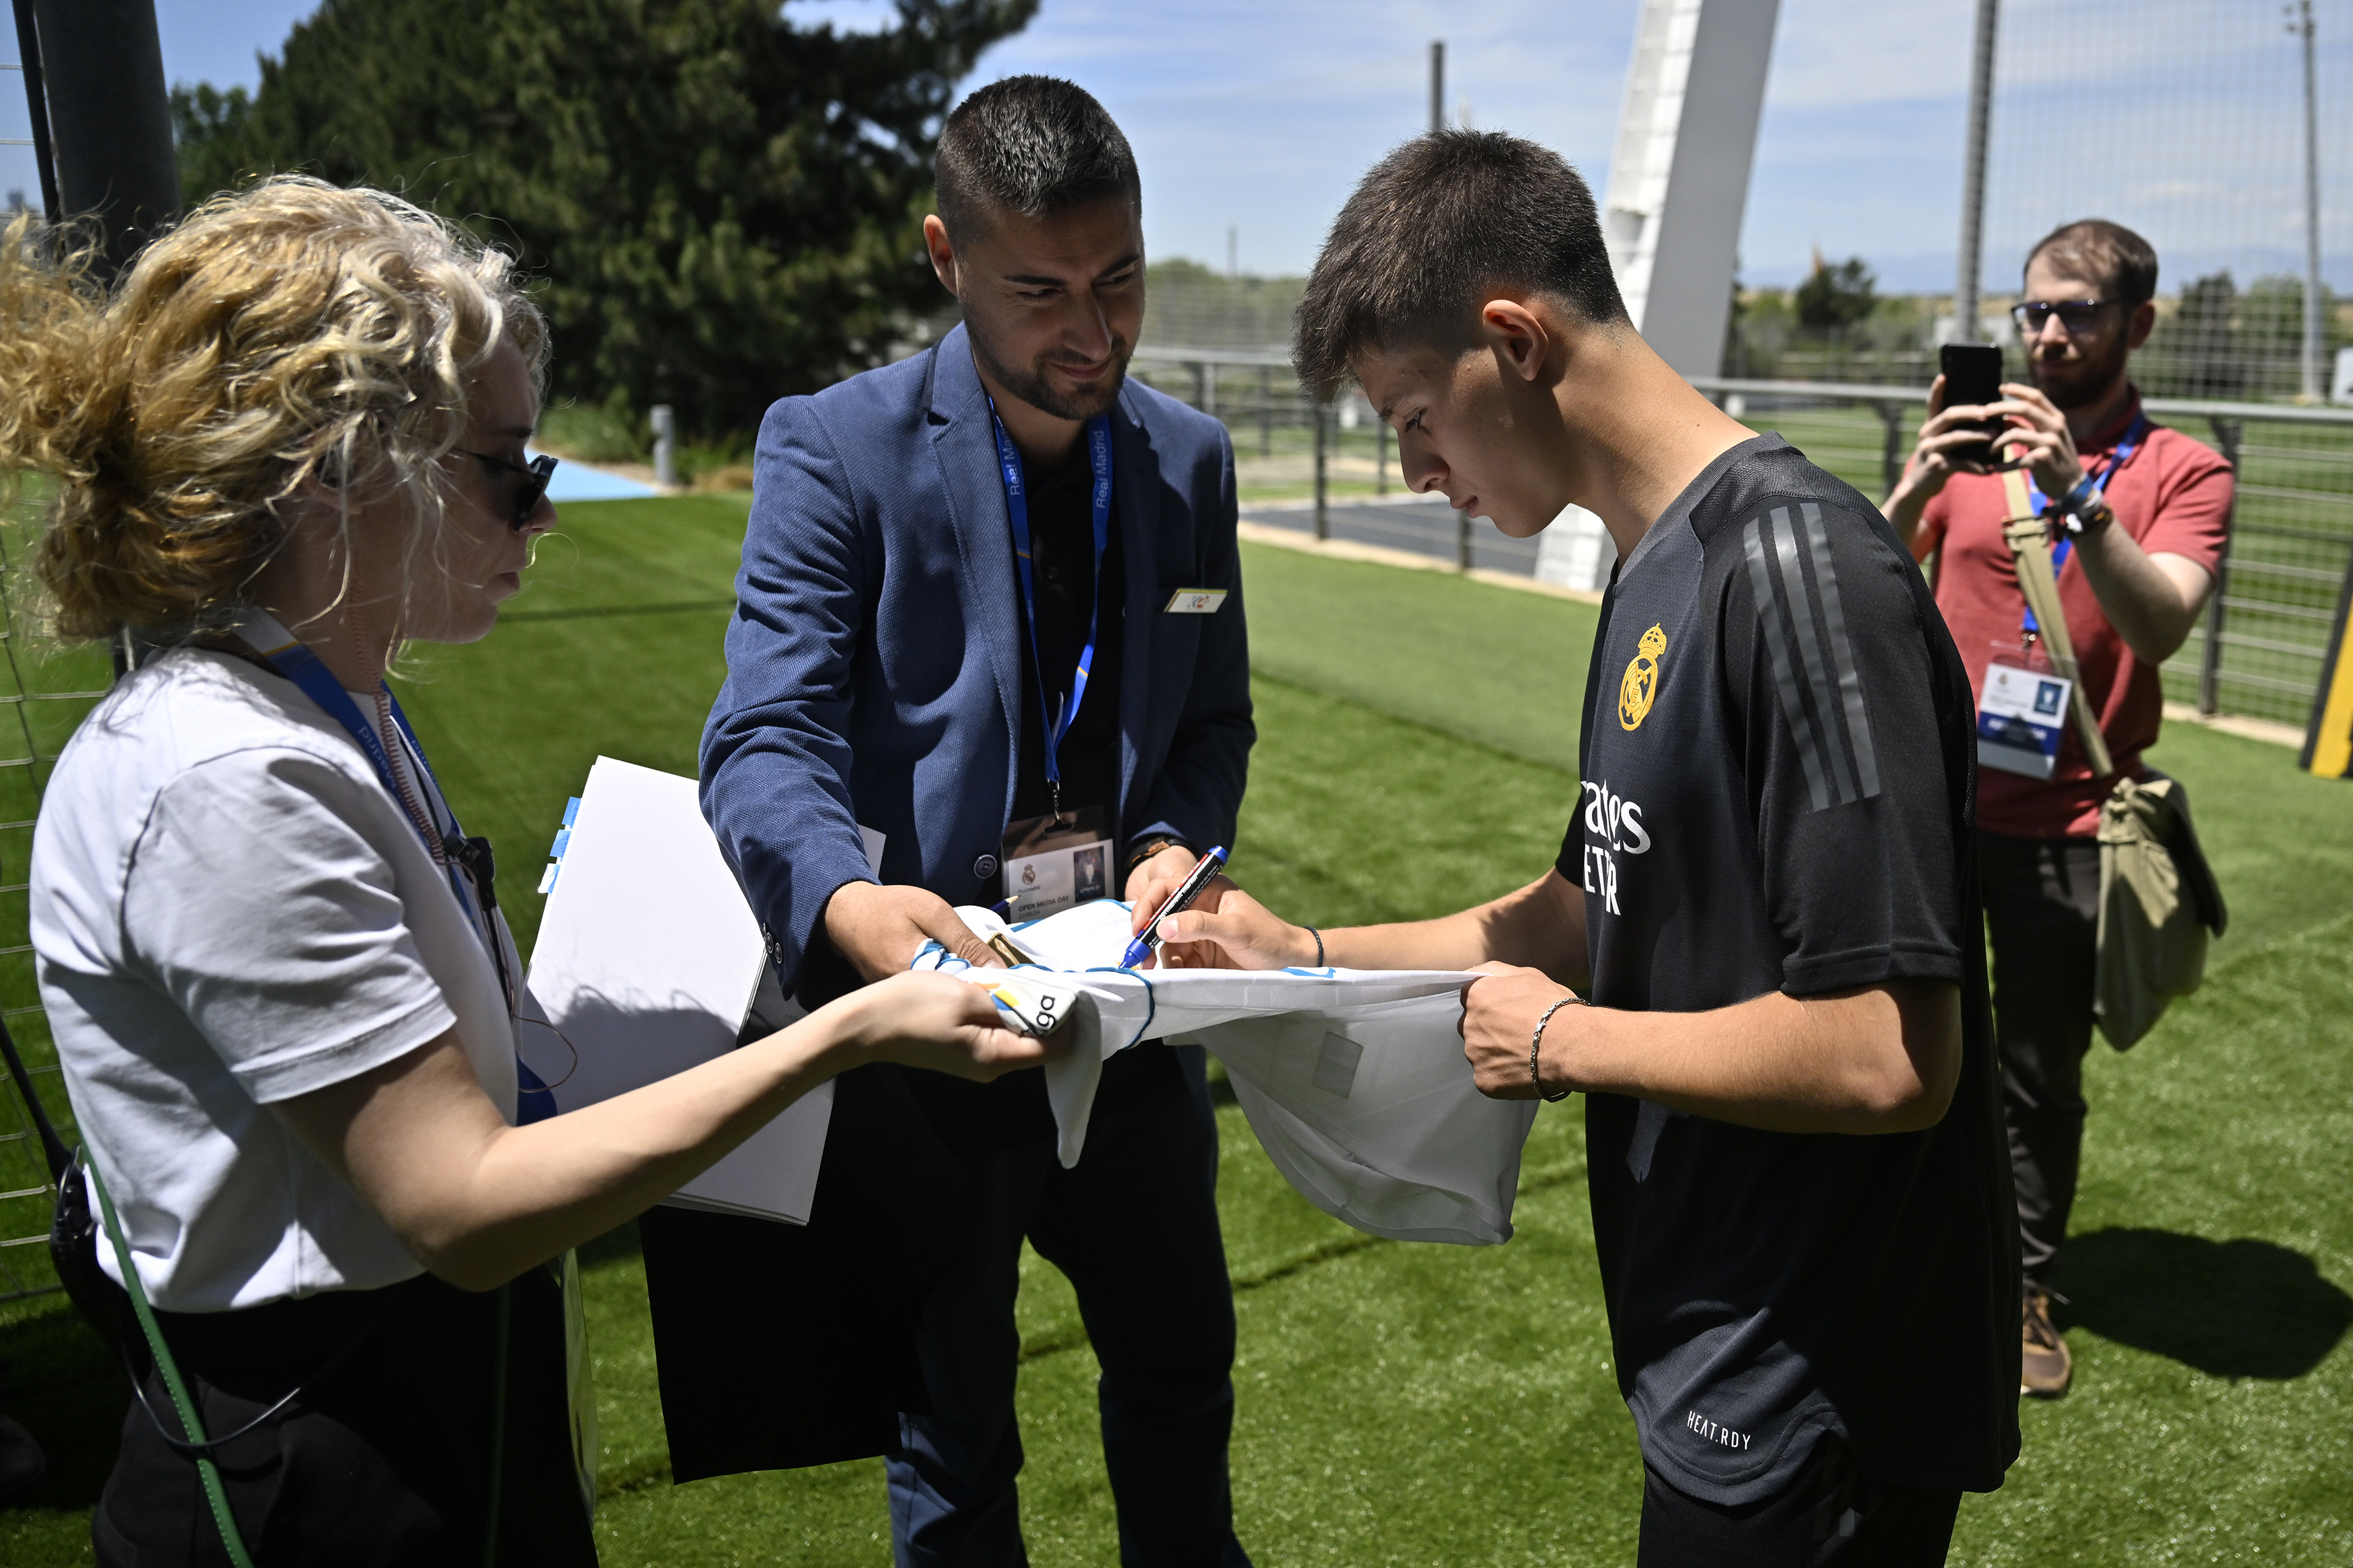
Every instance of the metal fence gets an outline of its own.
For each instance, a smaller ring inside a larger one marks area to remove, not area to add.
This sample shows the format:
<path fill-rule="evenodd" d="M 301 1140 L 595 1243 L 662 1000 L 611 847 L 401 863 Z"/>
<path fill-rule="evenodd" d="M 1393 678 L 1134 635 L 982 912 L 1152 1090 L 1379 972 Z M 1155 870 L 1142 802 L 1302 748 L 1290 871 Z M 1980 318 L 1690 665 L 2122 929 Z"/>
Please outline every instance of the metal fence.
<path fill-rule="evenodd" d="M 2150 415 L 2215 447 L 2235 465 L 2238 479 L 2231 542 L 2219 584 L 2199 628 L 2162 670 L 2166 695 L 2209 713 L 2233 713 L 2303 727 L 2309 716 L 2337 599 L 2353 552 L 2353 409 L 2153 397 L 2144 403 Z M 1694 377 L 1694 384 L 1713 395 L 1754 428 L 1775 427 L 1816 460 L 1877 500 L 1892 489 L 1926 409 L 1925 388 Z"/>
<path fill-rule="evenodd" d="M 2353 556 L 2353 408 L 2150 396 L 2144 405 L 2153 416 L 2217 447 L 2238 471 L 2229 554 L 2201 623 L 2161 672 L 2167 696 L 2209 713 L 2238 714 L 2301 727 L 2307 722 L 2340 588 Z M 1290 451 L 1312 456 L 1311 501 L 1295 525 L 1436 555 L 1435 533 L 1451 532 L 1457 564 L 1525 570 L 1518 555 L 1490 561 L 1479 552 L 1482 534 L 1462 520 L 1416 515 L 1421 509 L 1377 511 L 1334 496 L 1330 472 L 1354 438 L 1356 465 L 1368 451 L 1377 466 L 1376 498 L 1397 488 L 1387 429 L 1364 408 L 1353 437 L 1334 409 L 1317 409 L 1292 377 L 1285 347 L 1159 346 L 1136 351 L 1138 374 L 1227 423 L 1249 485 L 1251 461 Z M 1893 488 L 1926 408 L 1925 387 L 1697 376 L 1692 383 L 1756 429 L 1776 428 L 1820 463 L 1877 500 Z"/>

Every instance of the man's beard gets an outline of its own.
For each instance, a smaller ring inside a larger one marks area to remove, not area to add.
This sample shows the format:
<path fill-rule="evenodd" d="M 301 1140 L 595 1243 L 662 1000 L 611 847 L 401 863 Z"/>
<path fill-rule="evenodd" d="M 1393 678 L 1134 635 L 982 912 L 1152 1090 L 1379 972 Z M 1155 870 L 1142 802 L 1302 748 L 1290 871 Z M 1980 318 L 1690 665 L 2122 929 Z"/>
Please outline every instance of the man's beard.
<path fill-rule="evenodd" d="M 2038 357 L 2030 360 L 2030 374 L 2037 387 L 2062 411 L 2071 412 L 2100 403 L 2113 389 L 2125 370 L 2130 351 L 2125 336 L 2120 333 L 2106 353 L 2097 360 L 2087 359 L 2051 365 Z"/>
<path fill-rule="evenodd" d="M 1056 418 L 1083 422 L 1109 410 L 1122 388 L 1133 346 L 1114 336 L 1112 341 L 1113 369 L 1103 386 L 1084 397 L 1065 397 L 1054 390 L 1046 376 L 1048 360 L 1042 359 L 1019 371 L 1008 365 L 986 336 L 967 318 L 966 328 L 976 358 L 992 377 L 1011 395 Z"/>

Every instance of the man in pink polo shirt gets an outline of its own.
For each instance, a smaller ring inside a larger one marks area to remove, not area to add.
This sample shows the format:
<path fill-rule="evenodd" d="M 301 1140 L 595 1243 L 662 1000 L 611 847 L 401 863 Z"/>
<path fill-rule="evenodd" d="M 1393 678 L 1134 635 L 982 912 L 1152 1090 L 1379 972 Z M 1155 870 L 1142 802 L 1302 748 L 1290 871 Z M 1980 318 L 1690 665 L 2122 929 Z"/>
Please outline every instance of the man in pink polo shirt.
<path fill-rule="evenodd" d="M 2179 647 L 2200 614 L 2225 549 L 2234 482 L 2228 462 L 2207 445 L 2147 419 L 2126 363 L 2154 327 L 2158 256 L 2138 234 L 2094 218 L 2064 225 L 2029 254 L 2017 316 L 2033 385 L 2004 384 L 2000 403 L 1943 408 L 1941 376 L 1930 391 L 1930 418 L 1883 512 L 1917 559 L 1938 553 L 1936 595 L 1982 704 L 1989 664 L 2048 670 L 2000 525 L 2009 512 L 2003 479 L 1966 457 L 1983 435 L 1968 422 L 2006 416 L 2002 456 L 2026 464 L 2031 500 L 2051 521 L 2060 593 L 2085 691 L 2118 771 L 2142 777 L 2141 753 L 2157 740 L 2163 709 L 2158 666 Z M 2080 1081 L 2094 1021 L 2099 807 L 2115 776 L 2094 776 L 2073 732 L 2063 730 L 2055 759 L 2015 746 L 1980 744 L 1977 814 L 1978 859 L 1994 959 L 1993 1003 L 2021 1237 L 2023 1291 L 2022 1392 L 2056 1398 L 2071 1382 L 2072 1360 L 2051 1319 L 2052 1284 L 2075 1192 L 2085 1110 Z"/>

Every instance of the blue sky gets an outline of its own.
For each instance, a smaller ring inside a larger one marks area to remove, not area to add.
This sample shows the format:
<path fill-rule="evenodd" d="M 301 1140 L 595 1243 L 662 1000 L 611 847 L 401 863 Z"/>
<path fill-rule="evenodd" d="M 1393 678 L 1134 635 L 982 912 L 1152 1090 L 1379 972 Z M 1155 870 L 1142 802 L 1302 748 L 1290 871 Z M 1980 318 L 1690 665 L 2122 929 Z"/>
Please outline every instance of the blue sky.
<path fill-rule="evenodd" d="M 1635 0 L 1197 0 L 1145 6 L 1130 0 L 1046 0 L 1031 27 L 987 54 L 968 86 L 1029 69 L 1072 77 L 1102 98 L 1134 143 L 1145 178 L 1147 244 L 1155 256 L 1188 255 L 1222 267 L 1231 226 L 1245 270 L 1303 271 L 1330 217 L 1364 166 L 1427 122 L 1427 44 L 1446 38 L 1451 110 L 1556 146 L 1602 187 L 1637 8 Z M 1944 289 L 1953 277 L 1972 0 L 1782 0 L 1741 250 L 1745 281 L 1789 283 L 1804 274 L 1812 250 L 1866 258 L 1890 289 Z M 2020 237 L 2094 207 L 2196 229 L 2215 254 L 2253 243 L 2287 258 L 2302 245 L 2292 177 L 2221 200 L 2228 171 L 2202 168 L 2181 179 L 2055 157 L 2000 141 L 2003 127 L 2065 137 L 2070 81 L 2107 92 L 2101 111 L 2140 113 L 2174 143 L 2215 149 L 2256 140 L 2274 153 L 2293 126 L 2277 116 L 2295 95 L 2292 48 L 2268 0 L 2007 0 L 2004 80 L 2016 83 L 2020 113 L 1997 119 L 1996 169 L 2014 171 L 1989 212 L 1989 283 L 2007 275 Z M 274 49 L 314 0 L 157 0 L 167 74 L 176 80 L 256 81 L 255 52 Z M 2325 61 L 2324 151 L 2353 147 L 2353 0 L 2320 0 Z M 2206 133 L 2182 119 L 2184 51 L 2202 62 L 2221 25 L 2248 57 L 2195 97 Z M 856 27 L 888 24 L 889 0 L 792 0 L 796 19 Z M 22 149 L 0 148 L 0 190 L 34 187 L 31 161 Z M 2326 169 L 2328 211 L 2353 215 L 2353 168 Z M 2353 286 L 2342 258 L 2353 222 L 2324 222 L 2337 287 Z M 0 78 L 0 137 L 25 134 L 22 99 Z M 2166 60 L 2113 40 L 2152 16 L 2150 44 Z"/>

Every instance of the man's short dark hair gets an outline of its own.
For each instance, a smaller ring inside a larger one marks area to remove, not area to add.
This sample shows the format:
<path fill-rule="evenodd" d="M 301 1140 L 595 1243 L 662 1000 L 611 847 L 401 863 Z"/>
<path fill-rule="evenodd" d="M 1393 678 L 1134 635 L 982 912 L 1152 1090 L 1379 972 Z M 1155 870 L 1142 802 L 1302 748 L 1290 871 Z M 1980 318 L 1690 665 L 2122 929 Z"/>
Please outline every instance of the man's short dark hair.
<path fill-rule="evenodd" d="M 1352 361 L 1366 350 L 1468 344 L 1473 310 L 1500 288 L 1549 295 L 1589 322 L 1631 326 L 1609 260 L 1592 192 L 1557 153 L 1503 132 L 1445 130 L 1414 139 L 1392 152 L 1368 172 L 1338 216 L 1312 271 L 1298 313 L 1294 364 L 1302 383 L 1322 396 L 1349 379 Z"/>
<path fill-rule="evenodd" d="M 2052 268 L 2068 275 L 2099 282 L 2103 299 L 2139 304 L 2154 298 L 2158 277 L 2158 258 L 2152 246 L 2137 233 L 2106 219 L 2081 219 L 2060 226 L 2037 243 L 2029 254 L 2024 266 L 2030 268 L 2037 258 L 2047 256 Z"/>
<path fill-rule="evenodd" d="M 1036 220 L 1118 196 L 1140 206 L 1140 180 L 1131 147 L 1117 125 L 1092 95 L 1070 81 L 1040 75 L 1021 75 L 993 82 L 967 97 L 946 118 L 936 147 L 934 167 L 938 213 L 954 243 L 987 233 L 996 213 L 1010 211 Z"/>

